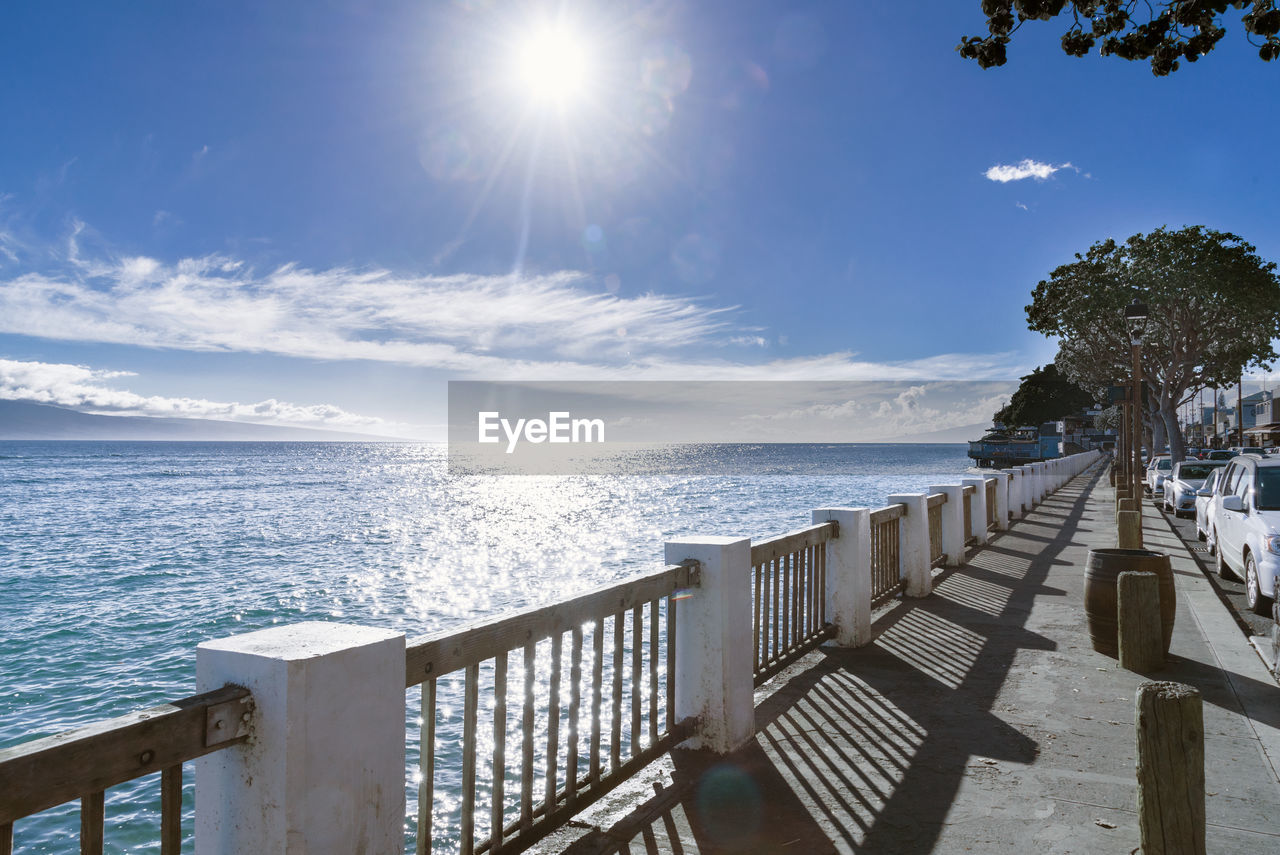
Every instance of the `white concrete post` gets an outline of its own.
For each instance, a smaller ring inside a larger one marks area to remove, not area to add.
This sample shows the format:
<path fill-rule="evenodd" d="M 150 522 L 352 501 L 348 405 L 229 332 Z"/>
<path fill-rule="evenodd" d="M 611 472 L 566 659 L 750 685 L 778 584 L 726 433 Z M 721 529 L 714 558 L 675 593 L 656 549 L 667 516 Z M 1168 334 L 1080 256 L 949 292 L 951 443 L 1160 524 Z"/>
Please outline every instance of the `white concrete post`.
<path fill-rule="evenodd" d="M 231 683 L 249 688 L 255 703 L 251 741 L 196 759 L 195 852 L 199 855 L 230 853 L 282 853 L 286 855 L 388 855 L 403 852 L 405 801 L 405 636 L 394 631 L 335 623 L 309 622 L 272 628 L 199 644 L 197 651 L 197 686 L 201 693 Z"/>
<path fill-rule="evenodd" d="M 1014 519 L 1020 519 L 1025 515 L 1026 505 L 1026 478 L 1022 466 L 1011 468 L 1010 473 L 1012 477 L 1011 485 L 1010 504 Z"/>
<path fill-rule="evenodd" d="M 899 551 L 901 576 L 904 581 L 904 594 L 910 597 L 925 597 L 932 593 L 932 582 L 928 520 L 927 494 L 895 494 L 888 497 L 889 504 L 905 504 L 908 512 L 899 522 Z"/>
<path fill-rule="evenodd" d="M 964 531 L 963 504 L 963 485 L 955 485 L 929 486 L 929 493 L 944 493 L 947 497 L 947 502 L 941 506 L 941 521 L 942 549 L 946 556 L 946 566 L 958 566 L 962 564 L 966 553 L 965 547 L 966 535 Z"/>
<path fill-rule="evenodd" d="M 825 595 L 826 617 L 836 628 L 835 645 L 843 647 L 863 646 L 871 641 L 871 599 L 870 510 L 866 508 L 829 508 L 812 510 L 812 521 L 816 524 L 833 520 L 839 525 L 839 536 L 826 542 L 826 582 Z"/>
<path fill-rule="evenodd" d="M 750 539 L 714 536 L 676 539 L 665 544 L 665 560 L 668 565 L 691 559 L 701 564 L 700 585 L 679 601 L 677 612 L 676 683 L 675 709 L 677 721 L 693 715 L 701 718 L 700 730 L 682 745 L 691 748 L 704 748 L 723 755 L 750 741 L 755 731 L 753 699 L 753 649 Z"/>
<path fill-rule="evenodd" d="M 1010 504 L 1009 500 L 1010 484 L 1007 474 L 1002 471 L 996 474 L 996 530 L 1007 530 L 1009 526 L 1009 512 Z"/>
<path fill-rule="evenodd" d="M 970 497 L 971 507 L 969 536 L 975 538 L 978 544 L 984 544 L 988 541 L 985 478 L 967 478 L 962 480 L 962 485 L 975 487 L 974 492 Z"/>
<path fill-rule="evenodd" d="M 1046 496 L 1045 479 L 1045 468 L 1043 462 L 1032 464 L 1033 473 L 1034 495 L 1034 504 L 1038 505 L 1041 504 Z"/>

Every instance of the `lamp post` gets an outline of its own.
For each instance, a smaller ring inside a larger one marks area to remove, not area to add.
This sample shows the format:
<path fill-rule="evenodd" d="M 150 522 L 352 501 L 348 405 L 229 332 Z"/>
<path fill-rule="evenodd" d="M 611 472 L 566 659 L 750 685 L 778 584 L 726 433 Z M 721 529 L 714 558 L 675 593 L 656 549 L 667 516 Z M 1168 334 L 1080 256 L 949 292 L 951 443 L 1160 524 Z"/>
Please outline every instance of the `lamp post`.
<path fill-rule="evenodd" d="M 1135 298 L 1124 310 L 1124 321 L 1129 334 L 1133 371 L 1133 408 L 1131 449 L 1132 457 L 1132 496 L 1137 500 L 1136 505 L 1141 508 L 1142 487 L 1141 481 L 1141 387 L 1143 378 L 1141 359 L 1141 346 L 1148 316 L 1148 307 Z"/>

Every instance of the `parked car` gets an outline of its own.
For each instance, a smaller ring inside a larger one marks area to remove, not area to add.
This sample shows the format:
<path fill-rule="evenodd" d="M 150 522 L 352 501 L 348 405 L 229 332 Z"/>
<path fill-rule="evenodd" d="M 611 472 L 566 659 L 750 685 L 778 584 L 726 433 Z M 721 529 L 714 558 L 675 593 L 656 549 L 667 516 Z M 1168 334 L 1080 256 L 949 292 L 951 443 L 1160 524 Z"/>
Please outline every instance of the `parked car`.
<path fill-rule="evenodd" d="M 1223 475 L 1223 483 L 1214 496 L 1213 538 L 1216 543 L 1218 574 L 1224 576 L 1233 575 L 1243 579 L 1246 589 L 1246 603 L 1256 614 L 1267 615 L 1277 592 L 1277 576 L 1280 572 L 1280 459 L 1244 454 L 1231 461 Z"/>
<path fill-rule="evenodd" d="M 1212 461 L 1190 460 L 1175 464 L 1164 484 L 1164 492 L 1163 503 L 1166 510 L 1171 511 L 1177 516 L 1194 513 L 1197 492 L 1212 472 L 1228 465 L 1226 461 Z"/>
<path fill-rule="evenodd" d="M 1196 531 L 1198 540 L 1206 542 L 1210 556 L 1216 552 L 1216 546 L 1211 534 L 1213 530 L 1213 499 L 1220 484 L 1226 468 L 1225 464 L 1212 471 L 1200 489 L 1196 492 L 1195 505 L 1195 511 Z"/>
<path fill-rule="evenodd" d="M 1235 454 L 1253 454 L 1262 455 L 1266 453 L 1264 448 L 1253 446 L 1232 446 L 1229 450 Z"/>
<path fill-rule="evenodd" d="M 1210 450 L 1204 459 L 1213 460 L 1229 460 L 1236 456 L 1236 452 L 1220 449 Z"/>
<path fill-rule="evenodd" d="M 1144 488 L 1146 493 L 1153 496 L 1157 493 L 1163 491 L 1163 485 L 1172 468 L 1172 461 L 1169 455 L 1158 455 L 1148 464 L 1145 476 L 1145 484 Z"/>

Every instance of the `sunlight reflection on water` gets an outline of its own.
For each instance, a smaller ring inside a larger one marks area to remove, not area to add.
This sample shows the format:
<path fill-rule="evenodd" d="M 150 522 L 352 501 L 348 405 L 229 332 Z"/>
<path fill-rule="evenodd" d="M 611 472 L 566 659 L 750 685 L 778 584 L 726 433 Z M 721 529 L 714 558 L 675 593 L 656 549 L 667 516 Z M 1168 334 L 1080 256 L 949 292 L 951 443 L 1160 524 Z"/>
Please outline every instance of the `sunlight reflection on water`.
<path fill-rule="evenodd" d="M 3 648 L 0 700 L 0 748 L 193 693 L 195 648 L 198 642 L 298 620 L 337 620 L 399 629 L 414 638 L 515 608 L 541 604 L 661 566 L 664 539 L 700 534 L 766 536 L 808 525 L 810 508 L 883 504 L 885 495 L 957 480 L 969 464 L 962 446 L 705 446 L 687 452 L 666 475 L 651 457 L 637 476 L 449 476 L 443 446 L 422 444 L 161 443 L 0 443 L 0 638 Z M 158 783 L 147 779 L 108 791 L 107 852 L 158 852 Z M 75 804 L 17 823 L 18 851 L 59 852 L 74 846 Z M 461 693 L 441 686 L 441 739 L 455 745 Z M 437 790 L 438 839 L 457 839 L 448 817 L 457 811 L 456 782 Z M 408 707 L 411 770 L 416 768 L 417 702 Z M 521 657 L 512 655 L 510 681 L 520 679 Z M 759 462 L 752 477 L 742 476 L 742 461 Z M 187 769 L 186 811 L 192 808 L 191 774 Z M 446 751 L 437 760 L 443 769 L 455 758 Z M 409 789 L 409 815 L 413 817 L 416 786 Z"/>

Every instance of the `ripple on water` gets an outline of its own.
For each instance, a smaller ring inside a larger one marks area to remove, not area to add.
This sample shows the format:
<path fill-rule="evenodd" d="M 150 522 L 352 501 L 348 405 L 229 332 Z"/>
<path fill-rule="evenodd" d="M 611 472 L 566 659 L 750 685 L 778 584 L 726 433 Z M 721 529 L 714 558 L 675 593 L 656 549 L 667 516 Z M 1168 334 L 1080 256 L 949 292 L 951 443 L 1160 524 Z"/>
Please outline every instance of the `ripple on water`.
<path fill-rule="evenodd" d="M 687 455 L 671 475 L 620 476 L 449 477 L 440 446 L 405 444 L 183 443 L 0 443 L 0 747 L 194 693 L 195 646 L 202 641 L 299 620 L 336 620 L 395 628 L 416 637 L 510 609 L 549 602 L 660 565 L 664 539 L 697 534 L 769 535 L 807 525 L 811 507 L 881 505 L 888 493 L 916 490 L 959 476 L 968 465 L 962 446 L 702 447 Z M 109 791 L 107 852 L 158 852 L 158 781 L 148 778 Z M 73 851 L 78 818 L 74 803 L 17 823 L 18 852 Z M 436 825 L 441 841 L 457 840 L 450 813 L 458 801 L 453 739 L 443 739 Z M 447 682 L 441 688 L 444 737 L 459 726 L 460 707 Z M 724 472 L 725 457 L 760 463 L 754 478 Z M 192 795 L 189 768 L 184 796 L 189 836 Z M 409 759 L 416 759 L 418 726 L 409 727 Z"/>

